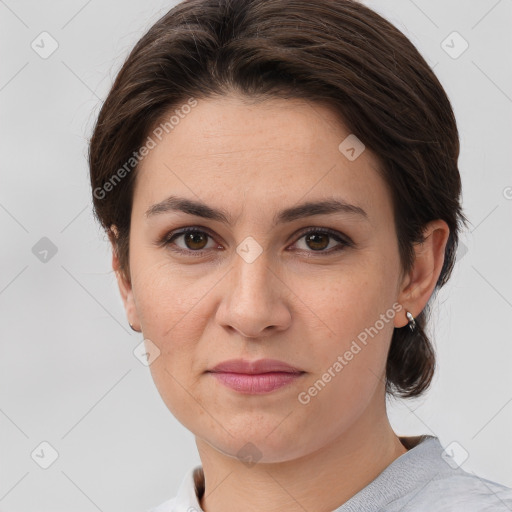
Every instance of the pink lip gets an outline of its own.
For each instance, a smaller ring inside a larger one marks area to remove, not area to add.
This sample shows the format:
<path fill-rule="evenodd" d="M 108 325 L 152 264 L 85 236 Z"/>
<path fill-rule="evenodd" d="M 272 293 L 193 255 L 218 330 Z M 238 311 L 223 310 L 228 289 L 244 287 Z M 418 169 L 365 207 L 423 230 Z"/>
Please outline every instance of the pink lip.
<path fill-rule="evenodd" d="M 215 378 L 228 387 L 242 393 L 253 394 L 267 393 L 282 387 L 290 383 L 303 374 L 304 372 L 282 361 L 270 359 L 263 359 L 255 361 L 248 361 L 240 359 L 235 359 L 222 362 L 209 371 Z"/>
<path fill-rule="evenodd" d="M 271 372 L 301 373 L 302 371 L 282 361 L 271 359 L 262 359 L 254 361 L 250 361 L 241 359 L 232 359 L 220 363 L 210 370 L 212 372 L 227 372 L 245 374 L 259 374 Z"/>

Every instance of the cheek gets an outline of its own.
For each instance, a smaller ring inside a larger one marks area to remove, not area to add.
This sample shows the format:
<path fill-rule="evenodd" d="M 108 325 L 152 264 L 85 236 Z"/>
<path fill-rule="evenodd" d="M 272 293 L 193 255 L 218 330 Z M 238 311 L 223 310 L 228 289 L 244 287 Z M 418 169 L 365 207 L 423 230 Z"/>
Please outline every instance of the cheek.
<path fill-rule="evenodd" d="M 387 355 L 393 330 L 393 317 L 395 313 L 390 304 L 383 300 L 381 295 L 374 290 L 363 292 L 346 288 L 344 293 L 340 291 L 337 295 L 338 300 L 331 302 L 328 309 L 324 309 L 333 332 L 322 338 L 311 339 L 308 349 L 314 370 L 304 383 L 296 397 L 296 406 L 308 421 L 308 430 L 296 435 L 303 436 L 302 442 L 307 442 L 310 431 L 322 432 L 323 440 L 333 438 L 339 433 L 349 428 L 365 411 L 371 402 L 375 403 L 377 394 L 384 386 Z"/>
<path fill-rule="evenodd" d="M 297 281 L 294 286 L 294 290 L 303 300 L 317 318 L 321 319 L 324 325 L 324 330 L 328 335 L 331 344 L 337 338 L 342 347 L 367 329 L 372 327 L 392 306 L 396 298 L 395 292 L 396 286 L 396 273 L 390 264 L 386 266 L 376 254 L 363 256 L 356 262 L 340 269 L 337 273 L 332 272 L 322 277 L 317 276 L 309 279 L 302 279 Z M 383 326 L 380 321 L 377 327 L 379 331 L 385 331 L 389 336 L 393 322 L 388 317 Z"/>
<path fill-rule="evenodd" d="M 133 285 L 135 301 L 141 322 L 144 328 L 144 334 L 150 336 L 167 344 L 167 339 L 178 345 L 189 340 L 179 333 L 184 330 L 200 327 L 200 316 L 198 312 L 201 308 L 201 303 L 205 297 L 205 291 L 211 288 L 215 284 L 213 279 L 195 277 L 188 278 L 184 271 L 160 258 L 156 263 L 140 265 L 141 269 L 136 275 Z M 164 346 L 164 350 L 168 348 Z"/>
<path fill-rule="evenodd" d="M 154 265 L 147 266 L 137 274 L 133 284 L 135 301 L 144 336 L 156 345 L 161 354 L 149 365 L 155 384 L 167 405 L 174 412 L 173 404 L 186 399 L 186 395 L 180 396 L 184 388 L 189 389 L 194 386 L 194 380 L 204 369 L 199 366 L 202 360 L 199 353 L 199 342 L 204 336 L 205 325 L 208 320 L 208 313 L 204 310 L 209 301 L 204 292 L 214 285 L 207 278 L 191 280 L 186 278 L 166 263 L 159 263 Z"/>
<path fill-rule="evenodd" d="M 190 283 L 176 272 L 168 269 L 165 264 L 155 266 L 141 274 L 137 288 L 134 287 L 138 311 L 145 338 L 150 340 L 160 349 L 160 354 L 149 366 L 154 383 L 162 399 L 172 414 L 184 425 L 192 425 L 205 413 L 205 409 L 199 406 L 202 396 L 195 388 L 202 369 L 199 365 L 201 361 L 201 355 L 198 351 L 199 342 L 203 336 L 207 316 L 204 310 L 205 303 L 203 282 Z"/>
<path fill-rule="evenodd" d="M 344 407 L 371 396 L 383 377 L 390 343 L 394 328 L 394 318 L 397 312 L 393 308 L 394 301 L 395 277 L 392 269 L 384 273 L 380 258 L 373 258 L 352 266 L 345 272 L 340 272 L 335 284 L 329 279 L 321 288 L 322 292 L 315 295 L 312 289 L 303 286 L 300 293 L 310 301 L 315 315 L 322 319 L 324 327 L 310 338 L 306 343 L 308 352 L 314 365 L 313 375 L 308 384 L 315 385 L 317 390 L 324 394 L 323 402 L 331 400 L 339 405 Z M 328 387 L 331 391 L 325 392 Z"/>

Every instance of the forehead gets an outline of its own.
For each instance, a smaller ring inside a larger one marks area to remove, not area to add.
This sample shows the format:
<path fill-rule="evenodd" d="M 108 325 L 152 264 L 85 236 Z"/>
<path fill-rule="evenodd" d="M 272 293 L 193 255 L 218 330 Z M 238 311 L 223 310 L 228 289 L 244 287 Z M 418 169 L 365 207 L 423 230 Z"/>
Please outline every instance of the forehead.
<path fill-rule="evenodd" d="M 296 154 L 299 159 L 326 157 L 330 158 L 333 153 L 337 156 L 339 142 L 350 134 L 331 109 L 324 105 L 297 99 L 274 99 L 257 102 L 238 96 L 225 96 L 208 99 L 197 100 L 197 105 L 186 114 L 179 117 L 174 116 L 174 126 L 165 128 L 164 124 L 160 124 L 165 130 L 158 141 L 158 147 L 145 158 L 142 167 L 150 160 L 163 156 L 166 150 L 172 150 L 173 156 L 182 159 L 195 159 L 209 157 L 213 159 L 242 158 L 251 152 L 256 153 L 263 157 L 266 155 L 275 156 L 271 150 L 288 153 L 287 158 Z M 164 121 L 170 117 L 166 114 Z M 325 151 L 330 147 L 331 151 Z"/>
<path fill-rule="evenodd" d="M 367 210 L 384 210 L 390 208 L 390 199 L 385 185 L 378 171 L 378 160 L 367 148 L 357 157 L 362 148 L 354 137 L 327 106 L 300 100 L 278 99 L 255 103 L 236 96 L 204 100 L 197 100 L 197 104 L 170 129 L 162 133 L 159 140 L 153 136 L 156 144 L 142 160 L 137 171 L 135 203 L 148 206 L 172 194 L 184 195 L 220 206 L 227 202 L 276 208 L 303 200 L 311 200 L 336 195 Z M 347 145 L 355 148 L 357 158 L 346 158 Z"/>

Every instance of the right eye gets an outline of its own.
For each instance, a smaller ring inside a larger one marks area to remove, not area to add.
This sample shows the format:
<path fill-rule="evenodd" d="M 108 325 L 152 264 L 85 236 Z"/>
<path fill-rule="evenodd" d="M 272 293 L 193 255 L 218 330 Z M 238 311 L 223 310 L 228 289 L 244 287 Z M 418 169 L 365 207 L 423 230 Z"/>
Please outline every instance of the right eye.
<path fill-rule="evenodd" d="M 206 231 L 193 227 L 189 227 L 181 230 L 174 231 L 165 235 L 161 241 L 160 245 L 168 247 L 172 250 L 180 253 L 197 254 L 201 255 L 205 251 L 215 246 L 215 243 L 212 236 Z M 212 245 L 208 246 L 208 239 L 210 239 Z M 177 240 L 181 240 L 181 245 L 175 241 Z"/>

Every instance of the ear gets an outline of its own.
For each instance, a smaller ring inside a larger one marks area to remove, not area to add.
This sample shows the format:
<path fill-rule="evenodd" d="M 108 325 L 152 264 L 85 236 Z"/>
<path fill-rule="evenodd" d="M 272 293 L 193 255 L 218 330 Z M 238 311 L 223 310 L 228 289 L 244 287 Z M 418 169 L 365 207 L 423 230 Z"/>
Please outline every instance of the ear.
<path fill-rule="evenodd" d="M 398 301 L 403 307 L 401 314 L 395 316 L 394 327 L 402 327 L 408 324 L 406 314 L 407 310 L 415 317 L 422 312 L 433 292 L 443 266 L 446 245 L 449 235 L 449 227 L 444 220 L 438 219 L 427 224 L 423 232 L 424 238 L 423 242 L 415 244 L 414 248 L 415 254 L 415 260 L 412 269 L 404 279 L 398 297 Z"/>
<path fill-rule="evenodd" d="M 119 289 L 129 324 L 132 324 L 134 330 L 141 332 L 141 328 L 134 300 L 132 286 L 130 281 L 123 270 L 121 269 L 118 254 L 117 246 L 115 236 L 117 236 L 117 231 L 115 226 L 112 226 L 109 235 L 112 247 L 112 267 L 115 273 Z M 111 233 L 115 235 L 113 237 Z"/>

